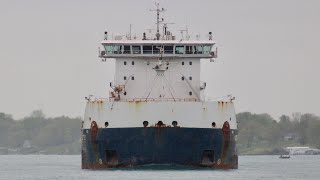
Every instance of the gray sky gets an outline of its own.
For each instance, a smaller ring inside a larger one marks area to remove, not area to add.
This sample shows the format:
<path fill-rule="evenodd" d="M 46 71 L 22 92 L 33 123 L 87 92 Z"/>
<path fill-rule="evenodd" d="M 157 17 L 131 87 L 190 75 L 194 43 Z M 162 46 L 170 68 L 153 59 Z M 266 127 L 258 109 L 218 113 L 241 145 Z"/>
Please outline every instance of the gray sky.
<path fill-rule="evenodd" d="M 259 113 L 268 113 L 276 118 L 282 114 L 289 114 L 296 112 L 320 114 L 318 103 L 320 99 L 320 70 L 320 53 L 319 49 L 320 35 L 320 1 L 286 0 L 267 0 L 263 1 L 249 0 L 220 1 L 210 0 L 160 0 L 161 5 L 169 10 L 163 15 L 167 21 L 177 23 L 171 27 L 177 30 L 188 24 L 190 32 L 204 34 L 211 30 L 219 46 L 219 57 L 216 63 L 203 62 L 201 77 L 207 82 L 207 93 L 214 97 L 232 94 L 236 97 L 236 106 L 237 112 L 248 111 Z M 29 114 L 32 110 L 41 109 L 49 116 L 67 115 L 72 116 L 83 116 L 85 106 L 85 96 L 92 94 L 99 96 L 107 96 L 108 84 L 113 78 L 113 62 L 101 63 L 97 55 L 97 50 L 105 29 L 115 33 L 128 33 L 129 23 L 133 24 L 133 30 L 140 35 L 145 29 L 154 26 L 155 15 L 147 10 L 154 7 L 154 1 L 148 0 L 87 1 L 59 0 L 52 1 L 40 0 L 19 1 L 13 0 L 0 0 L 0 112 L 10 113 L 16 118 L 20 118 Z M 179 32 L 173 31 L 178 36 Z"/>

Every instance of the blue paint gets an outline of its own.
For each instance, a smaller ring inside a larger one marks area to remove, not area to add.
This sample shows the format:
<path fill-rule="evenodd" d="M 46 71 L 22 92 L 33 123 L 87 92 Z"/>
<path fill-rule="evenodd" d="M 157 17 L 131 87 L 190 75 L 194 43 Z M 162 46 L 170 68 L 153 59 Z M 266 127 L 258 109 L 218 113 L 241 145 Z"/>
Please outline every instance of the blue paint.
<path fill-rule="evenodd" d="M 110 165 L 135 165 L 158 164 L 192 165 L 197 165 L 202 166 L 204 151 L 213 152 L 212 164 L 216 164 L 221 157 L 223 149 L 223 145 L 224 141 L 223 134 L 221 129 L 205 128 L 172 128 L 174 127 L 158 128 L 149 127 L 147 128 L 107 128 L 99 129 L 95 139 L 92 143 L 90 129 L 83 129 L 83 147 L 82 151 L 83 161 L 82 163 L 90 167 L 95 164 L 101 164 L 99 165 L 109 164 L 106 151 L 111 151 L 116 152 L 117 162 L 118 163 Z M 234 130 L 230 137 L 229 146 L 227 150 L 227 157 L 220 163 L 233 163 L 233 158 L 236 154 L 234 136 L 237 132 Z"/>

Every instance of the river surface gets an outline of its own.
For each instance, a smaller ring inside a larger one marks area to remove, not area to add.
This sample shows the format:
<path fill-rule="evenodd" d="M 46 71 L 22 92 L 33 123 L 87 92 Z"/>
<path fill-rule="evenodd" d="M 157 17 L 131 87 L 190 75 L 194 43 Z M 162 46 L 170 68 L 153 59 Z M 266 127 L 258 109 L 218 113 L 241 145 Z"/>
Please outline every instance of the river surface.
<path fill-rule="evenodd" d="M 83 170 L 80 168 L 81 160 L 79 155 L 0 155 L 0 179 L 9 180 L 18 179 L 31 180 L 38 180 L 47 179 L 58 180 L 62 179 L 71 180 L 89 180 L 115 179 L 119 180 L 124 179 L 133 179 L 137 180 L 144 179 L 179 179 L 183 180 L 190 179 L 235 179 L 239 180 L 256 179 L 272 180 L 276 179 L 287 180 L 305 180 L 309 179 L 316 180 L 320 180 L 320 156 L 293 156 L 289 159 L 279 159 L 278 156 L 239 156 L 239 169 L 235 170 L 219 170 L 192 168 L 185 168 L 173 166 L 157 166 L 126 168 L 111 170 Z"/>

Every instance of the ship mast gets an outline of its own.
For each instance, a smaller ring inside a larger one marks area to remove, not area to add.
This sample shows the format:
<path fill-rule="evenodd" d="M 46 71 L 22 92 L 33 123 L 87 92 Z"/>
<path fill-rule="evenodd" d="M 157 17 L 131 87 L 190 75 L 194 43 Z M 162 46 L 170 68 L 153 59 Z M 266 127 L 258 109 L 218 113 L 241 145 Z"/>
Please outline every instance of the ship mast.
<path fill-rule="evenodd" d="M 155 3 L 155 4 L 157 8 L 155 9 L 150 9 L 150 11 L 156 11 L 157 13 L 157 24 L 156 22 L 157 26 L 156 39 L 159 40 L 160 40 L 160 35 L 161 37 L 160 32 L 160 23 L 164 21 L 163 17 L 160 21 L 160 13 L 166 11 L 166 9 L 162 8 L 159 7 L 159 3 Z"/>

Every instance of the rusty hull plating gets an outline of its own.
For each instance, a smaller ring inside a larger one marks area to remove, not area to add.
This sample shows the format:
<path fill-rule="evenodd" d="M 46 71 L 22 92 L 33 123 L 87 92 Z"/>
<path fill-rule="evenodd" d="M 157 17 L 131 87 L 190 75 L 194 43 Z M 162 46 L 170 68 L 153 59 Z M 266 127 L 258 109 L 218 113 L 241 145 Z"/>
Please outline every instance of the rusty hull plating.
<path fill-rule="evenodd" d="M 238 131 L 230 129 L 229 122 L 225 122 L 222 129 L 210 128 L 181 128 L 165 126 L 133 128 L 98 128 L 94 120 L 91 124 L 91 129 L 83 129 L 82 136 L 82 169 L 96 169 L 135 166 L 140 166 L 154 164 L 165 164 L 186 166 L 205 167 L 221 169 L 238 169 L 238 158 L 235 145 L 235 137 Z"/>

